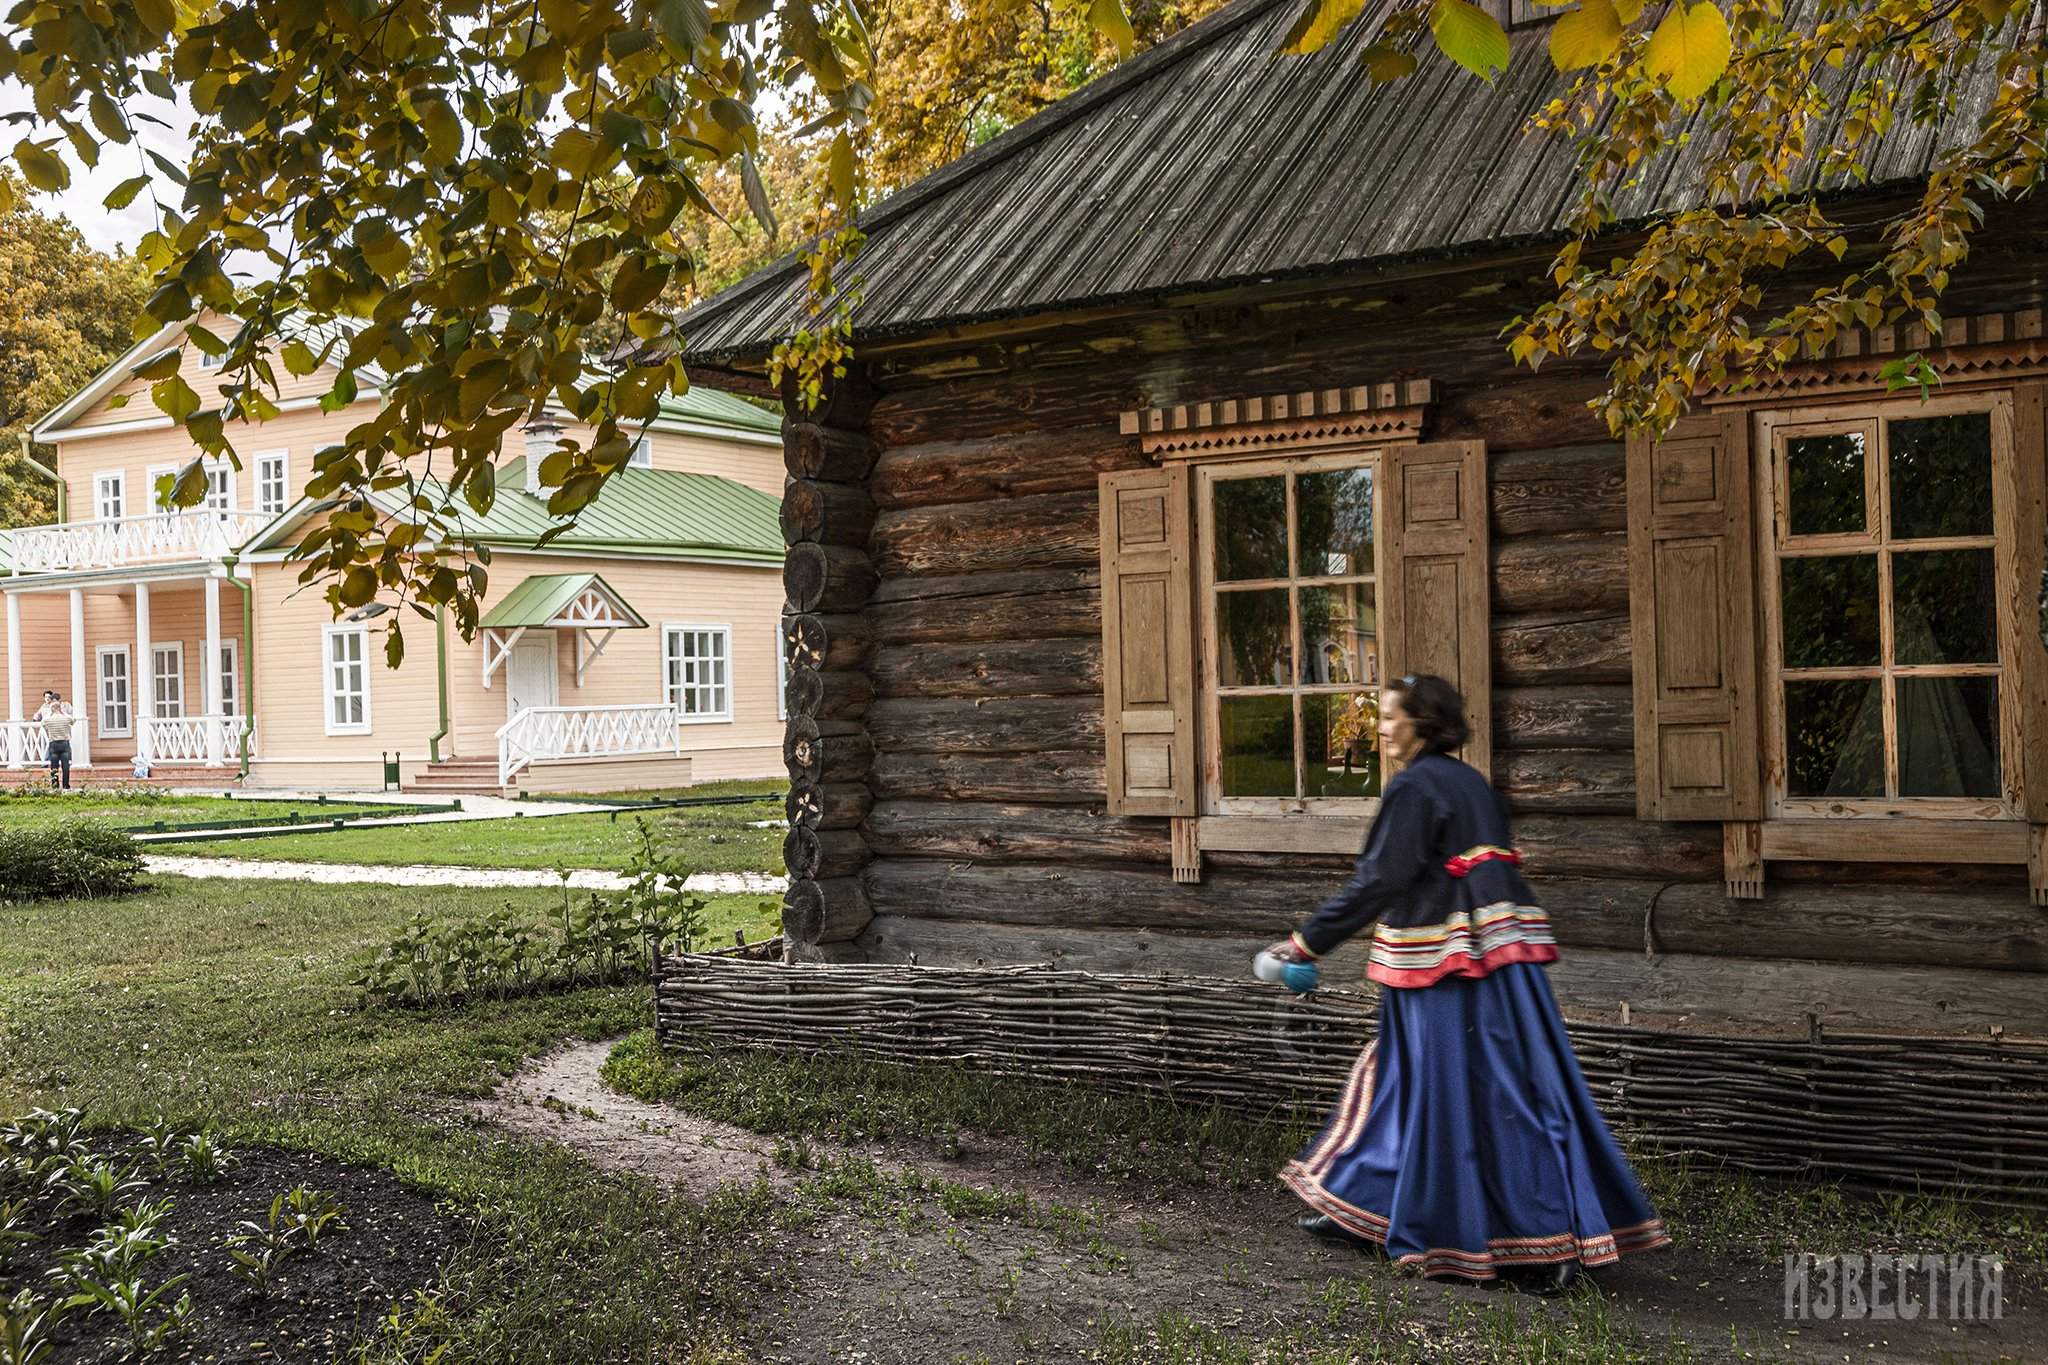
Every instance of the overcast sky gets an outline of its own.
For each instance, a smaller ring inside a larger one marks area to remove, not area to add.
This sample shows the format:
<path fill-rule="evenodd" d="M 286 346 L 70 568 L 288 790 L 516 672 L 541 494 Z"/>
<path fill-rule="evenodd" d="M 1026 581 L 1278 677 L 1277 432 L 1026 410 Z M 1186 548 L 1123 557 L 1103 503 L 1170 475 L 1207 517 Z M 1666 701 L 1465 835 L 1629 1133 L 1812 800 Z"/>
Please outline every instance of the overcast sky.
<path fill-rule="evenodd" d="M 146 189 L 125 210 L 111 211 L 104 207 L 104 199 L 117 185 L 139 174 L 150 173 L 166 203 L 175 205 L 181 194 L 144 156 L 135 144 L 102 146 L 99 166 L 85 169 L 70 144 L 62 139 L 56 149 L 73 172 L 71 187 L 54 196 L 32 191 L 31 201 L 45 213 L 61 213 L 73 222 L 91 245 L 104 251 L 133 250 L 144 233 L 156 226 L 156 207 Z M 188 107 L 172 106 L 144 96 L 135 106 L 165 120 L 169 128 L 138 122 L 139 140 L 178 166 L 187 164 L 191 146 L 184 134 L 192 117 Z M 30 94 L 15 82 L 0 83 L 0 115 L 32 109 Z M 17 140 L 31 132 L 27 123 L 0 123 L 0 147 L 11 148 Z M 32 131 L 39 140 L 53 130 L 46 127 Z"/>

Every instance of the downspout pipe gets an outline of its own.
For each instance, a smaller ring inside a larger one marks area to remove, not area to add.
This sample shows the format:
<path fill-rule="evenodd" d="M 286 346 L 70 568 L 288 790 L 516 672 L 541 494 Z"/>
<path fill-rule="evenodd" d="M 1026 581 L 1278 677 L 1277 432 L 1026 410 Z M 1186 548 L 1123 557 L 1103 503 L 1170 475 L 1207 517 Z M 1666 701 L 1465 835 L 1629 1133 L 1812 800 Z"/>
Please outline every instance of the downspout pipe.
<path fill-rule="evenodd" d="M 243 607 L 243 629 L 239 660 L 242 672 L 241 687 L 245 725 L 239 739 L 239 766 L 238 779 L 246 784 L 250 771 L 250 744 L 256 712 L 254 682 L 253 584 L 237 576 L 238 555 L 231 552 L 222 557 L 228 582 L 241 591 Z"/>
<path fill-rule="evenodd" d="M 23 431 L 20 440 L 20 453 L 23 460 L 31 469 L 50 479 L 56 486 L 57 510 L 55 519 L 60 524 L 68 521 L 68 489 L 65 481 L 52 466 L 45 464 L 33 456 L 33 439 L 29 431 Z"/>
<path fill-rule="evenodd" d="M 436 634 L 436 653 L 439 709 L 439 729 L 429 737 L 430 762 L 437 763 L 441 762 L 441 743 L 450 733 L 451 721 L 445 605 L 437 605 L 435 614 Z"/>

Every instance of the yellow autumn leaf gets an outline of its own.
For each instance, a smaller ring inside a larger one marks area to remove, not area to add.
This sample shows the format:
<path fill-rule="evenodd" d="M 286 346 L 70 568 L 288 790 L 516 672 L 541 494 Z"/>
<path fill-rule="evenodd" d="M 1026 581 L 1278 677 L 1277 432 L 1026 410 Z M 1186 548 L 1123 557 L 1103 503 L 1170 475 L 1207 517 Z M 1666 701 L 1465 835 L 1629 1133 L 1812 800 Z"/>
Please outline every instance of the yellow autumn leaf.
<path fill-rule="evenodd" d="M 1634 23 L 1640 17 L 1647 0 L 1614 0 L 1614 5 L 1619 21 L 1625 25 Z"/>
<path fill-rule="evenodd" d="M 1673 96 L 1683 101 L 1698 98 L 1711 88 L 1727 67 L 1733 48 L 1725 19 L 1711 0 L 1690 5 L 1678 0 L 1653 33 L 1645 52 L 1645 63 L 1649 71 L 1660 79 Z"/>
<path fill-rule="evenodd" d="M 1553 27 L 1549 42 L 1550 55 L 1558 71 L 1568 71 L 1596 65 L 1612 57 L 1620 48 L 1622 28 L 1612 0 L 1584 0 L 1580 7 L 1561 16 Z"/>
<path fill-rule="evenodd" d="M 1089 10 L 1089 21 L 1096 30 L 1110 39 L 1120 56 L 1128 57 L 1133 50 L 1135 37 L 1131 22 L 1120 0 L 1092 0 Z"/>
<path fill-rule="evenodd" d="M 1282 41 L 1282 51 L 1289 55 L 1304 55 L 1318 51 L 1325 46 L 1362 11 L 1364 0 L 1307 0 L 1306 5 L 1296 18 Z"/>

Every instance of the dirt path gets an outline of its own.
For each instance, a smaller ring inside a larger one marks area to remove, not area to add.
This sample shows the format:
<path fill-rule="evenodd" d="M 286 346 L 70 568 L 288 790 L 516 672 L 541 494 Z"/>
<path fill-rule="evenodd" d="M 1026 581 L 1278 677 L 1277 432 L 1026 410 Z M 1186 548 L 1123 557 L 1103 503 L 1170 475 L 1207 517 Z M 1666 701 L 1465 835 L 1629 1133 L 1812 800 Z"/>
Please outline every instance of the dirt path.
<path fill-rule="evenodd" d="M 1370 1328 L 1373 1359 L 1494 1359 L 1486 1347 L 1534 1341 L 1590 1307 L 1418 1280 L 1356 1254 L 1312 1241 L 1291 1226 L 1298 1207 L 1282 1189 L 1153 1188 L 1086 1178 L 990 1139 L 970 1139 L 956 1158 L 920 1148 L 811 1146 L 805 1158 L 825 1176 L 777 1162 L 775 1140 L 666 1106 L 650 1105 L 607 1091 L 596 1078 L 609 1044 L 582 1044 L 539 1059 L 476 1112 L 516 1133 L 566 1144 L 603 1168 L 631 1170 L 705 1199 L 724 1181 L 765 1178 L 788 1195 L 780 1255 L 795 1287 L 759 1316 L 755 1358 L 775 1362 L 895 1362 L 1210 1359 L 1208 1355 L 1168 1355 L 1162 1341 L 1197 1341 L 1205 1331 L 1244 1345 L 1292 1335 L 1307 1348 L 1326 1348 Z M 2008 1280 L 2001 1322 L 1786 1323 L 1781 1262 L 1743 1264 L 1683 1245 L 1626 1262 L 1599 1275 L 1607 1321 L 1653 1347 L 1681 1338 L 1693 1352 L 1683 1359 L 1891 1362 L 2048 1360 L 2048 1323 L 2037 1284 Z"/>

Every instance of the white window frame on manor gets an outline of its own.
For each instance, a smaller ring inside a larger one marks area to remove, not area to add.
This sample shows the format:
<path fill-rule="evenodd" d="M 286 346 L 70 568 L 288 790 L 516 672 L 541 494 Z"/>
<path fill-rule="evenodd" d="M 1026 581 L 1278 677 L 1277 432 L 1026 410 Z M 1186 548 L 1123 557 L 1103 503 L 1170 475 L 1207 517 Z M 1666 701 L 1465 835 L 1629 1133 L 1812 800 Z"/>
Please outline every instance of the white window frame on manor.
<path fill-rule="evenodd" d="M 203 350 L 199 350 L 199 368 L 203 371 L 212 371 L 224 368 L 227 356 L 225 350 L 219 354 L 211 354 Z"/>
<path fill-rule="evenodd" d="M 151 653 L 151 718 L 177 719 L 186 716 L 184 684 L 184 652 L 182 642 L 153 643 Z M 166 658 L 175 659 L 175 671 L 167 673 L 161 665 Z M 175 686 L 167 689 L 160 687 L 159 683 L 171 683 Z"/>
<path fill-rule="evenodd" d="M 324 732 L 328 735 L 355 735 L 371 733 L 372 721 L 368 627 L 360 624 L 337 624 L 324 627 L 322 645 L 322 684 Z M 359 722 L 337 721 L 337 704 L 356 697 L 360 699 L 361 718 Z M 345 638 L 355 639 L 355 659 L 336 658 L 336 642 Z M 337 687 L 338 674 L 352 667 L 358 670 L 358 688 Z"/>
<path fill-rule="evenodd" d="M 95 491 L 94 500 L 95 518 L 103 522 L 119 521 L 125 517 L 127 504 L 125 471 L 101 471 L 95 475 L 94 487 Z"/>
<path fill-rule="evenodd" d="M 256 477 L 254 510 L 261 515 L 275 515 L 284 511 L 290 502 L 289 457 L 286 449 L 258 453 L 255 459 Z M 275 500 L 270 496 L 273 482 L 276 490 Z"/>
<path fill-rule="evenodd" d="M 100 646 L 96 652 L 96 681 L 99 710 L 96 734 L 101 738 L 125 738 L 133 735 L 134 694 L 131 647 L 124 644 L 116 646 Z M 120 661 L 118 675 L 109 674 L 107 664 L 114 657 Z M 110 696 L 110 683 L 119 683 L 119 697 Z M 119 713 L 118 723 L 109 718 Z"/>
<path fill-rule="evenodd" d="M 218 664 L 221 671 L 220 686 L 221 708 L 222 714 L 232 716 L 241 714 L 239 681 L 241 670 L 241 641 L 237 638 L 225 638 L 220 642 L 222 654 Z"/>
<path fill-rule="evenodd" d="M 652 469 L 651 436 L 643 432 L 636 440 L 630 452 L 626 467 L 636 469 Z"/>
<path fill-rule="evenodd" d="M 673 623 L 665 622 L 662 627 L 661 678 L 664 699 L 676 710 L 680 724 L 728 723 L 732 721 L 733 678 L 730 623 Z M 716 640 L 716 648 L 708 658 L 694 657 L 683 648 L 682 641 L 688 636 L 693 647 L 698 640 Z M 690 709 L 688 702 L 717 703 L 717 709 Z M 708 664 L 713 677 L 703 676 Z"/>
<path fill-rule="evenodd" d="M 152 513 L 175 515 L 185 511 L 206 510 L 231 513 L 235 508 L 236 482 L 234 467 L 228 460 L 204 460 L 203 468 L 208 480 L 207 492 L 199 508 L 185 509 L 168 507 L 159 502 L 156 491 L 157 480 L 164 475 L 177 476 L 180 465 L 150 466 L 145 477 L 149 509 Z M 221 491 L 221 498 L 215 496 L 216 485 Z"/>
<path fill-rule="evenodd" d="M 1375 624 L 1373 677 L 1346 684 L 1319 683 L 1306 678 L 1304 640 L 1292 638 L 1291 651 L 1298 664 L 1293 684 L 1220 687 L 1221 639 L 1217 605 L 1223 592 L 1287 590 L 1292 635 L 1300 636 L 1297 594 L 1304 587 L 1360 584 L 1373 590 L 1376 613 L 1390 499 L 1381 479 L 1386 463 L 1380 445 L 1327 452 L 1277 453 L 1271 457 L 1204 464 L 1196 468 L 1195 587 L 1198 634 L 1198 705 L 1200 709 L 1200 809 L 1203 817 L 1303 815 L 1363 819 L 1378 812 L 1381 797 L 1229 796 L 1222 791 L 1221 703 L 1226 696 L 1284 695 L 1292 699 L 1298 781 L 1302 779 L 1304 723 L 1300 707 L 1304 696 L 1370 693 L 1376 701 L 1385 681 Z M 1221 483 L 1352 469 L 1369 470 L 1373 483 L 1372 564 L 1366 572 L 1335 575 L 1303 575 L 1294 561 L 1295 497 L 1291 480 L 1286 495 L 1288 574 L 1283 578 L 1219 586 L 1215 572 L 1215 489 Z M 1390 775 L 1375 724 L 1368 741 L 1381 766 L 1382 784 Z"/>
<path fill-rule="evenodd" d="M 788 669 L 787 646 L 780 623 L 777 623 L 774 639 L 774 655 L 776 662 L 776 712 L 778 720 L 786 721 L 788 717 L 786 692 L 788 681 Z"/>

